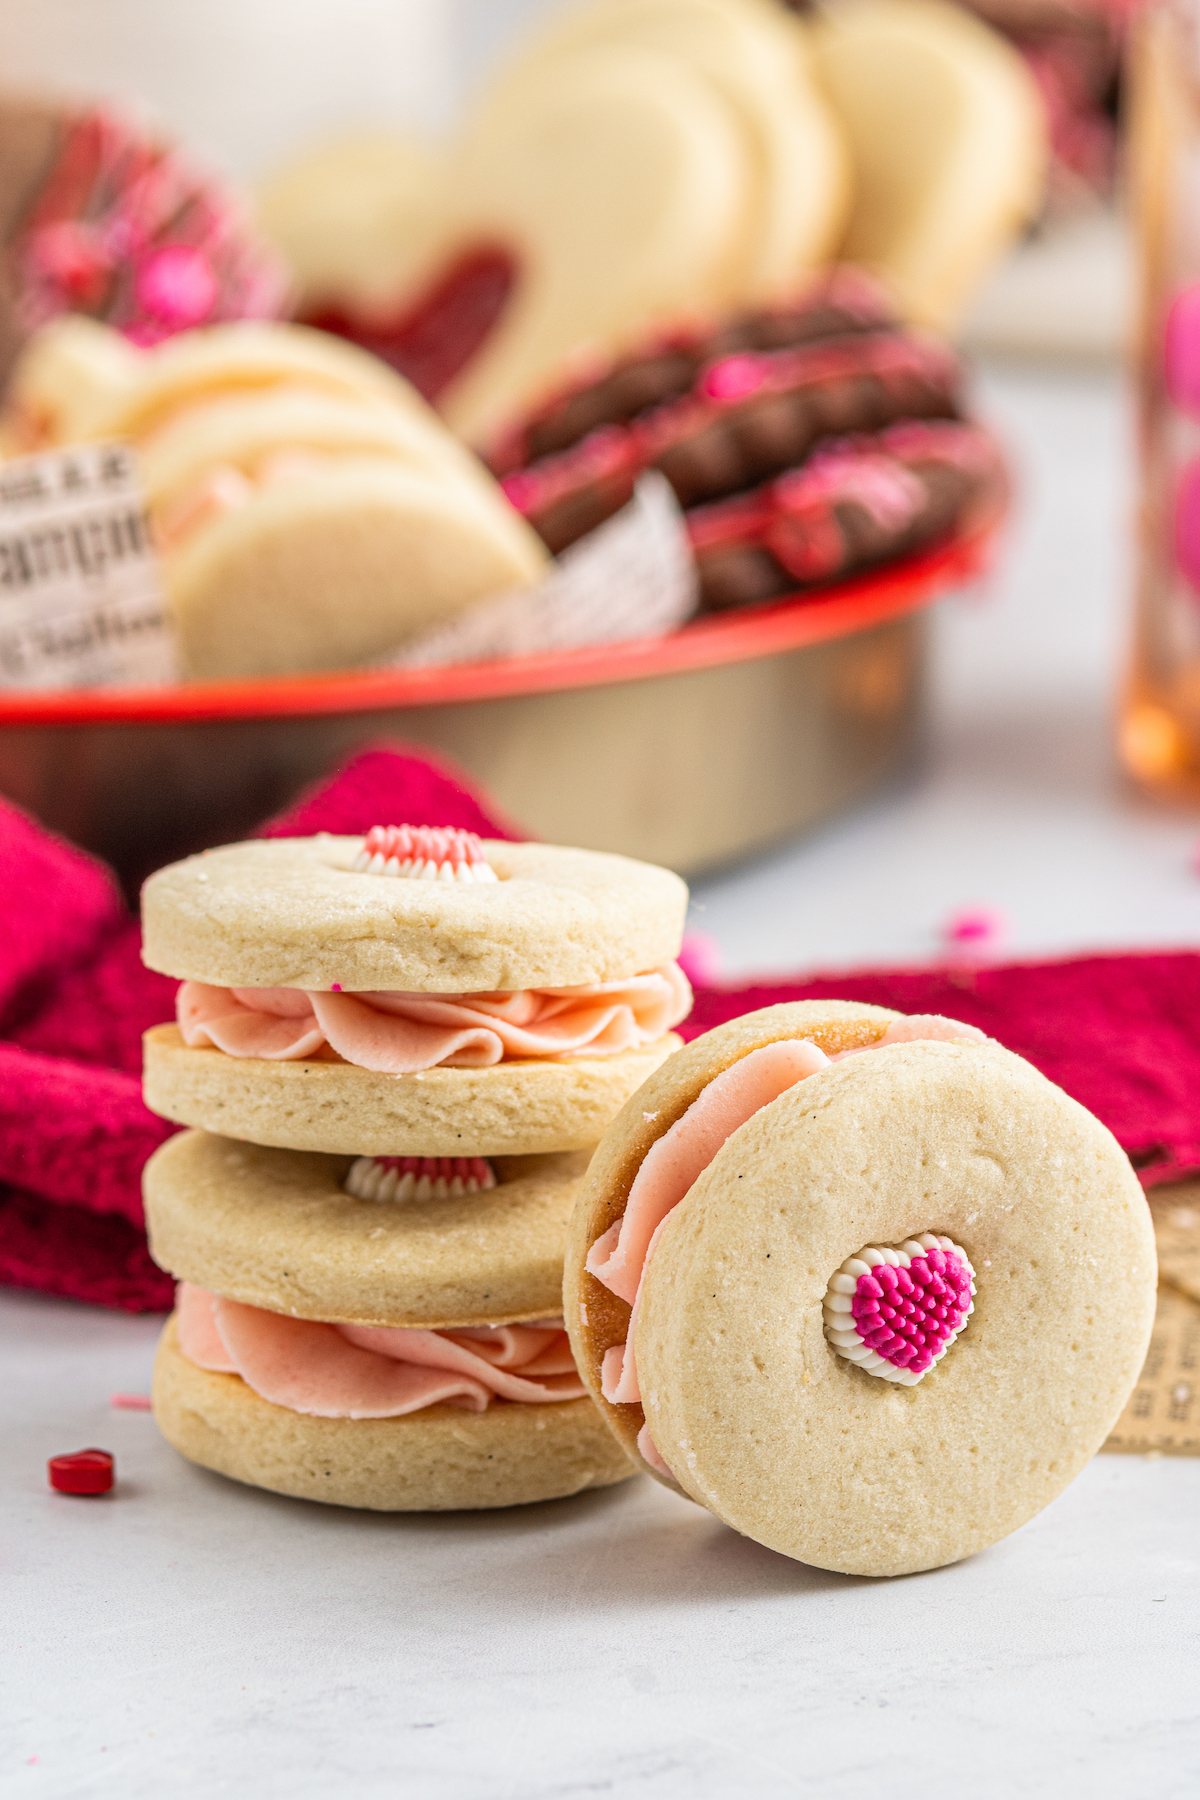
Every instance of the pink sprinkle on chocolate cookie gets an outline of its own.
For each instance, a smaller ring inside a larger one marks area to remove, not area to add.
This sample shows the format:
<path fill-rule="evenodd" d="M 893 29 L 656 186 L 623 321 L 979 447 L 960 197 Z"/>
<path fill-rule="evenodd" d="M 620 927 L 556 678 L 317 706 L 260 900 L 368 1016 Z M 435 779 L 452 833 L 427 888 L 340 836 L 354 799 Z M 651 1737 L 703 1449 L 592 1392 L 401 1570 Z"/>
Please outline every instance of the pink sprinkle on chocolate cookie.
<path fill-rule="evenodd" d="M 361 1157 L 352 1165 L 344 1184 L 346 1192 L 359 1199 L 385 1202 L 450 1198 L 490 1190 L 497 1185 L 493 1167 L 482 1157 L 386 1157 Z"/>
<path fill-rule="evenodd" d="M 728 356 L 718 361 L 705 371 L 700 383 L 702 392 L 709 398 L 719 401 L 737 401 L 756 391 L 764 382 L 766 375 L 763 359 L 750 352 Z"/>
<path fill-rule="evenodd" d="M 948 1237 L 927 1233 L 898 1247 L 868 1246 L 846 1261 L 830 1280 L 823 1305 L 825 1335 L 836 1352 L 871 1375 L 912 1386 L 947 1352 L 973 1311 L 974 1271 L 965 1252 Z"/>
<path fill-rule="evenodd" d="M 366 835 L 361 849 L 352 866 L 354 871 L 402 878 L 450 882 L 494 882 L 497 878 L 490 866 L 481 840 L 474 833 L 458 828 L 401 826 L 374 826 Z"/>

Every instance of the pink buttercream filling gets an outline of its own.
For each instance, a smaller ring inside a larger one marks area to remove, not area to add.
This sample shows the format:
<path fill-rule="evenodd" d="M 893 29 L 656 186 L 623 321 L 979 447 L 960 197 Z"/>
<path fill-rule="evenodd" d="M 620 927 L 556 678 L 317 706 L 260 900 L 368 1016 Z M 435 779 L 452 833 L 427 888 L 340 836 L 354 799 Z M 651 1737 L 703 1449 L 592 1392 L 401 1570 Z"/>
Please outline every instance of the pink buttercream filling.
<path fill-rule="evenodd" d="M 236 1374 L 261 1398 L 298 1413 L 320 1417 L 360 1419 L 397 1417 L 445 1402 L 482 1413 L 495 1399 L 527 1405 L 576 1399 L 585 1395 L 561 1321 L 445 1330 L 373 1327 L 300 1320 L 229 1300 L 183 1281 L 177 1291 L 177 1323 L 180 1352 L 195 1365 L 215 1372 Z"/>
<path fill-rule="evenodd" d="M 570 989 L 448 995 L 383 992 L 315 992 L 286 988 L 226 988 L 185 980 L 177 995 L 177 1022 L 188 1046 L 208 1044 L 232 1056 L 301 1061 L 328 1047 L 348 1063 L 371 1071 L 401 1075 L 437 1067 L 486 1067 L 506 1059 L 612 1055 L 653 1042 L 685 1017 L 691 1005 L 691 988 L 677 964 L 672 964 L 623 980 Z"/>
<path fill-rule="evenodd" d="M 934 1015 L 916 1015 L 894 1020 L 876 1043 L 829 1058 L 809 1040 L 786 1040 L 755 1049 L 713 1079 L 674 1125 L 650 1148 L 635 1177 L 623 1217 L 591 1245 L 585 1266 L 599 1281 L 632 1307 L 627 1340 L 606 1350 L 600 1373 L 604 1398 L 614 1404 L 641 1403 L 633 1344 L 645 1274 L 664 1223 L 736 1129 L 798 1082 L 845 1057 L 901 1043 L 921 1041 L 987 1041 L 978 1028 Z M 638 1448 L 647 1462 L 664 1474 L 674 1477 L 644 1424 L 638 1438 Z"/>

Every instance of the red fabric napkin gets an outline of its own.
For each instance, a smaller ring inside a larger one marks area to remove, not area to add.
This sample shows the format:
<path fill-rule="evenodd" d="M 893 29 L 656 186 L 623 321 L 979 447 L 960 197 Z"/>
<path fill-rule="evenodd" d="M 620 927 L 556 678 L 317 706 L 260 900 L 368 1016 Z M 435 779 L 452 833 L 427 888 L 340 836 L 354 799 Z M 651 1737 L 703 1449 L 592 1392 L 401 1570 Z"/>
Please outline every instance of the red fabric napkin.
<path fill-rule="evenodd" d="M 141 967 L 138 930 L 107 868 L 48 833 L 17 809 L 0 802 L 0 847 L 5 875 L 4 930 L 0 937 L 0 1282 L 135 1311 L 167 1309 L 173 1284 L 149 1259 L 142 1224 L 140 1170 L 148 1154 L 175 1129 L 147 1112 L 140 1099 L 141 1033 L 173 1015 L 175 982 Z M 692 1037 L 734 1016 L 784 1000 L 831 997 L 867 1000 L 908 1012 L 938 1012 L 973 1023 L 1030 1060 L 1109 1125 L 1148 1184 L 1200 1169 L 1200 955 L 1154 953 L 982 968 L 889 970 L 762 985 L 701 986 L 684 1035 Z M 264 836 L 366 831 L 375 823 L 452 824 L 503 838 L 521 835 L 455 772 L 416 754 L 384 748 L 367 752 L 262 829 Z"/>
<path fill-rule="evenodd" d="M 907 1013 L 938 1013 L 973 1024 L 1025 1058 L 1102 1120 L 1125 1149 L 1145 1185 L 1178 1179 L 1200 1167 L 1200 953 L 1176 952 L 1102 955 L 983 968 L 897 969 L 809 977 L 803 981 L 700 989 L 685 1034 L 696 1035 L 745 1012 L 789 1000 L 839 998 L 869 1002 Z"/>

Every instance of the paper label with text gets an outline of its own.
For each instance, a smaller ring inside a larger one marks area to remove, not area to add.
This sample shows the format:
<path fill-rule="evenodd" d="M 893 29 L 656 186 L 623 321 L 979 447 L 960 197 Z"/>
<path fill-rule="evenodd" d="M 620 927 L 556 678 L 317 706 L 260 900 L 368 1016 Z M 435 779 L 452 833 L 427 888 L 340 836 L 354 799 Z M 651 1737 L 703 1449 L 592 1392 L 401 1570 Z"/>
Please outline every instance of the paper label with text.
<path fill-rule="evenodd" d="M 87 444 L 0 464 L 0 688 L 30 690 L 159 685 L 177 680 L 176 647 L 146 517 L 145 504 L 132 451 L 122 443 Z"/>

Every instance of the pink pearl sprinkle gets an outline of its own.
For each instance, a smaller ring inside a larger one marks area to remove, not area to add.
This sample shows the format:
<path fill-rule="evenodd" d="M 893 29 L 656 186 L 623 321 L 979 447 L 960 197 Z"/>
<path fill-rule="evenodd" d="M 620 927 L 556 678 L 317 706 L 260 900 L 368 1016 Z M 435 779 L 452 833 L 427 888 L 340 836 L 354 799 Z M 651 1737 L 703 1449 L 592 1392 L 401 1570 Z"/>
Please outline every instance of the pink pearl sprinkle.
<path fill-rule="evenodd" d="M 716 363 L 705 372 L 701 383 L 702 391 L 710 398 L 727 401 L 741 399 L 757 390 L 765 379 L 765 366 L 760 358 L 752 354 L 741 354 L 727 357 Z"/>
<path fill-rule="evenodd" d="M 677 961 L 689 981 L 695 985 L 708 985 L 719 979 L 721 971 L 721 948 L 714 938 L 704 932 L 690 932 L 685 935 Z"/>
<path fill-rule="evenodd" d="M 532 509 L 542 491 L 542 485 L 537 477 L 518 470 L 504 477 L 500 483 L 501 489 L 511 504 L 520 512 L 524 513 Z"/>
<path fill-rule="evenodd" d="M 995 942 L 1005 934 L 1008 925 L 1004 915 L 996 909 L 986 906 L 975 905 L 962 908 L 951 915 L 942 928 L 942 936 L 948 942 L 966 944 Z"/>
<path fill-rule="evenodd" d="M 138 270 L 135 280 L 135 297 L 140 308 L 154 319 L 178 328 L 198 325 L 210 316 L 218 297 L 218 281 L 203 253 L 190 246 L 175 243 L 156 250 Z"/>

